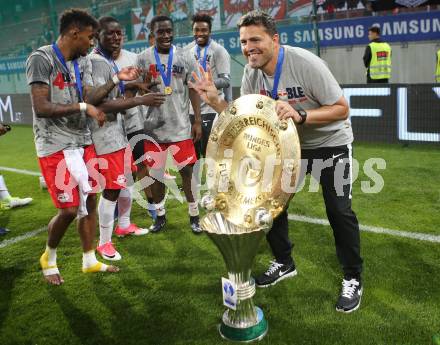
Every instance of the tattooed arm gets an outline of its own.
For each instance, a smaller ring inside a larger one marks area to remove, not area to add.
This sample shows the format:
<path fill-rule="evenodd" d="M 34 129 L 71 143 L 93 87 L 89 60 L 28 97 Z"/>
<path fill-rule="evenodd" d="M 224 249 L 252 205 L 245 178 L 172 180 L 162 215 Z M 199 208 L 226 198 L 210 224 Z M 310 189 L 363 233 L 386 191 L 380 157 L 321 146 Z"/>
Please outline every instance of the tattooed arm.
<path fill-rule="evenodd" d="M 111 79 L 102 85 L 94 88 L 89 86 L 85 86 L 84 89 L 85 90 L 84 99 L 88 104 L 97 105 L 101 103 L 108 95 L 113 89 L 116 85 Z"/>
<path fill-rule="evenodd" d="M 37 117 L 48 118 L 61 117 L 80 113 L 80 108 L 79 103 L 63 104 L 51 103 L 49 99 L 49 85 L 42 83 L 31 83 L 31 99 L 33 108 Z"/>
<path fill-rule="evenodd" d="M 136 106 L 142 105 L 158 107 L 163 104 L 166 98 L 165 94 L 157 93 L 150 93 L 142 96 L 123 99 L 124 98 L 119 98 L 112 100 L 108 100 L 99 104 L 98 108 L 106 113 L 114 112 L 118 112 L 132 108 Z"/>
<path fill-rule="evenodd" d="M 112 80 L 114 79 L 109 79 L 106 83 L 98 87 L 85 86 L 85 96 L 84 98 L 87 103 L 95 105 L 95 106 L 99 104 L 104 100 L 117 84 Z M 120 82 L 136 80 L 139 76 L 140 70 L 135 67 L 126 67 L 121 69 L 116 75 Z"/>
<path fill-rule="evenodd" d="M 65 104 L 51 103 L 49 97 L 49 88 L 48 84 L 36 82 L 31 84 L 31 100 L 36 116 L 42 118 L 53 118 L 62 117 L 75 114 L 80 114 L 80 103 Z M 105 114 L 100 110 L 96 108 L 91 104 L 87 104 L 86 109 L 86 114 L 91 117 L 96 119 L 101 125 L 105 119 Z"/>

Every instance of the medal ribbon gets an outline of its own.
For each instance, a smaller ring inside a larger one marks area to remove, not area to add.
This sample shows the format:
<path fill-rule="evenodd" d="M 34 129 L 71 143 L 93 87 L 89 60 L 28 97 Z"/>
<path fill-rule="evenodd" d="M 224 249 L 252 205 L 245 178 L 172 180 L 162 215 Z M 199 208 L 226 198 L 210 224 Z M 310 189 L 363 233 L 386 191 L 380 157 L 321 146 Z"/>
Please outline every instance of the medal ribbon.
<path fill-rule="evenodd" d="M 210 43 L 210 39 L 208 43 L 205 47 L 203 59 L 201 63 L 200 62 L 200 58 L 201 48 L 198 44 L 197 47 L 197 59 L 203 68 L 206 73 L 207 69 L 207 54 Z"/>
<path fill-rule="evenodd" d="M 165 87 L 169 87 L 171 83 L 171 75 L 172 65 L 174 50 L 174 46 L 172 46 L 169 52 L 167 67 L 167 70 L 165 74 L 164 67 L 161 62 L 156 47 L 154 47 L 154 52 L 156 63 L 158 67 L 165 86 Z"/>
<path fill-rule="evenodd" d="M 73 64 L 75 72 L 75 78 L 76 86 L 79 96 L 80 101 L 83 102 L 83 95 L 82 82 L 78 64 L 76 58 L 74 61 L 73 59 Z M 70 71 L 68 67 L 67 66 L 65 59 L 55 41 L 52 45 L 52 47 L 56 54 L 58 59 L 61 63 L 65 70 L 68 74 L 70 77 Z"/>
<path fill-rule="evenodd" d="M 271 93 L 271 97 L 276 100 L 279 98 L 278 95 L 278 87 L 280 76 L 281 76 L 282 66 L 284 58 L 284 48 L 282 45 L 279 50 L 275 74 L 274 77 L 274 82 L 273 89 Z"/>
<path fill-rule="evenodd" d="M 116 74 L 119 73 L 119 69 L 115 62 L 111 57 L 106 55 L 102 49 L 98 46 L 95 50 L 96 53 L 102 56 L 109 62 L 113 69 Z M 121 95 L 124 96 L 125 92 L 125 86 L 123 81 L 121 80 L 118 85 Z"/>

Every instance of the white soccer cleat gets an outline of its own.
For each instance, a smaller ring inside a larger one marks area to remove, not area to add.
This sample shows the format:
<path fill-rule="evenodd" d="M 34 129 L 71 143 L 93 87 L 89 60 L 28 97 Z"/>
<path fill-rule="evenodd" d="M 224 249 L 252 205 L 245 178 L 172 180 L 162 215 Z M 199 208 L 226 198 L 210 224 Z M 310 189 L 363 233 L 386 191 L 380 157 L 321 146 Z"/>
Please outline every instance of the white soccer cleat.
<path fill-rule="evenodd" d="M 12 197 L 3 201 L 2 200 L 2 204 L 3 208 L 7 208 L 6 209 L 19 207 L 27 205 L 33 201 L 33 199 L 29 197 L 28 198 L 24 198 Z"/>

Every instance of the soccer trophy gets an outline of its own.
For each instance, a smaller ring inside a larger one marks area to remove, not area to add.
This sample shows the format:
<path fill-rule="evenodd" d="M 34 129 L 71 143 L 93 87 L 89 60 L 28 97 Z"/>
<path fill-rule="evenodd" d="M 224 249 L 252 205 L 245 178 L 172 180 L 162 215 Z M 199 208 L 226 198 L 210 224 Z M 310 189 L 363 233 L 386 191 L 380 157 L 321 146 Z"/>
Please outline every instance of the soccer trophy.
<path fill-rule="evenodd" d="M 207 148 L 206 163 L 208 193 L 201 198 L 201 205 L 208 211 L 201 221 L 201 226 L 220 251 L 224 259 L 228 273 L 228 278 L 222 278 L 223 301 L 228 308 L 223 315 L 219 330 L 221 336 L 229 340 L 246 342 L 262 339 L 268 331 L 268 324 L 261 309 L 255 306 L 252 299 L 255 293 L 255 283 L 251 276 L 251 268 L 261 240 L 270 229 L 274 218 L 280 214 L 293 195 L 300 170 L 300 149 L 298 136 L 292 120 L 279 120 L 275 111 L 276 101 L 268 97 L 256 94 L 243 96 L 236 100 L 224 111 L 220 114 L 212 129 Z"/>

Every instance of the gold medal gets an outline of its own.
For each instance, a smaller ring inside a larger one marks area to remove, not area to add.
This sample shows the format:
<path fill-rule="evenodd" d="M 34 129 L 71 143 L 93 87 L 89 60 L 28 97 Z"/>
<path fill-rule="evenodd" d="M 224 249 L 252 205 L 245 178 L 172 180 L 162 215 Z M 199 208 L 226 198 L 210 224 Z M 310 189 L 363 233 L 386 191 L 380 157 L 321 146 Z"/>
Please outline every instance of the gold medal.
<path fill-rule="evenodd" d="M 173 91 L 171 87 L 170 86 L 166 86 L 164 89 L 164 93 L 167 95 L 171 95 Z"/>

